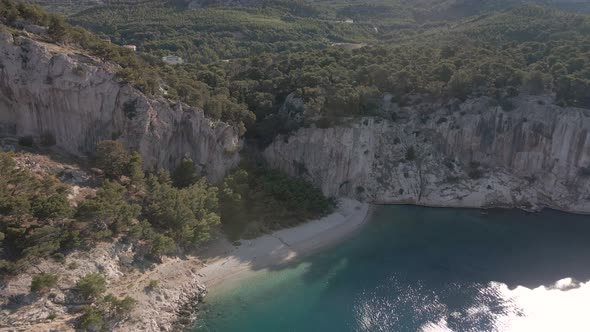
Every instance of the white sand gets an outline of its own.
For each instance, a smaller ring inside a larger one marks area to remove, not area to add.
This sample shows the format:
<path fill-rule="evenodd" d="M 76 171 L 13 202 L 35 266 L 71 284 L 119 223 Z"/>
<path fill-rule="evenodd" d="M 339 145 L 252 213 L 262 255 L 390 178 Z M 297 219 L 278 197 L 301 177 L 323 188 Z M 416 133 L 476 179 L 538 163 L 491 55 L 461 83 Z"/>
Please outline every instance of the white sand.
<path fill-rule="evenodd" d="M 169 328 L 176 319 L 177 308 L 187 299 L 182 296 L 194 292 L 197 283 L 206 285 L 209 289 L 225 280 L 244 276 L 248 271 L 261 270 L 274 265 L 281 264 L 310 253 L 322 247 L 333 244 L 350 235 L 367 220 L 370 212 L 370 206 L 350 199 L 342 199 L 334 213 L 322 219 L 310 221 L 293 228 L 283 230 L 251 240 L 243 240 L 240 246 L 235 246 L 223 239 L 214 242 L 212 246 L 197 256 L 189 255 L 185 257 L 164 257 L 162 263 L 144 271 L 136 270 L 126 275 L 109 279 L 109 291 L 119 297 L 130 296 L 139 301 L 130 319 L 116 329 L 118 331 L 160 331 L 162 327 Z M 69 322 L 79 314 L 62 314 L 55 321 L 32 324 L 27 327 L 27 331 L 73 330 Z M 158 290 L 145 292 L 151 280 L 159 280 Z"/>
<path fill-rule="evenodd" d="M 281 264 L 310 253 L 322 247 L 333 244 L 351 234 L 367 221 L 370 211 L 370 206 L 351 199 L 341 199 L 335 212 L 330 215 L 318 220 L 310 221 L 292 228 L 282 230 L 251 240 L 242 240 L 240 246 L 234 246 L 226 240 L 222 240 L 216 243 L 205 252 L 203 256 L 208 257 L 205 266 L 198 271 L 200 282 L 204 284 L 209 288 L 229 278 L 235 278 L 239 274 L 249 271 L 262 269 L 274 265 Z"/>

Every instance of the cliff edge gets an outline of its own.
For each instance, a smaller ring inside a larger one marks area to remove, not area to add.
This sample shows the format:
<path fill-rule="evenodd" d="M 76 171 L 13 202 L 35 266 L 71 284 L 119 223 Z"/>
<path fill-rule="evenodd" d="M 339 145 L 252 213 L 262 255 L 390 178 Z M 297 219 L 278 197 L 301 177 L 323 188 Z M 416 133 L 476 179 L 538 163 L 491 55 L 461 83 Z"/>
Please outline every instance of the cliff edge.
<path fill-rule="evenodd" d="M 302 128 L 287 137 L 278 137 L 264 152 L 264 157 L 271 166 L 311 181 L 327 195 L 352 197 L 375 203 L 399 203 L 451 207 L 513 207 L 536 210 L 546 207 L 577 213 L 590 213 L 590 110 L 555 106 L 551 96 L 518 96 L 501 105 L 487 97 L 441 104 L 420 104 L 393 110 L 391 119 L 375 118 L 351 119 L 332 128 Z"/>
<path fill-rule="evenodd" d="M 240 142 L 237 132 L 228 124 L 206 118 L 202 110 L 179 103 L 174 103 L 162 97 L 148 97 L 130 85 L 119 82 L 116 76 L 117 65 L 99 60 L 74 49 L 46 43 L 23 36 L 15 37 L 7 32 L 0 32 L 0 136 L 32 137 L 34 141 L 43 144 L 45 140 L 71 154 L 85 156 L 93 152 L 99 140 L 119 139 L 130 149 L 139 151 L 144 159 L 146 167 L 160 167 L 171 169 L 184 157 L 190 157 L 209 180 L 215 182 L 221 180 L 227 171 L 238 163 Z"/>

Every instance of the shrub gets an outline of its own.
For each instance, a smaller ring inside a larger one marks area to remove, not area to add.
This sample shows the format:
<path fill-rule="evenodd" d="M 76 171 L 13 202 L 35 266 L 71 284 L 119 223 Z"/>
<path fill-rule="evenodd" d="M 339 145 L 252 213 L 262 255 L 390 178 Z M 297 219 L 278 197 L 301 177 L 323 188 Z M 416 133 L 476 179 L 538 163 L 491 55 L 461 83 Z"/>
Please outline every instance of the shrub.
<path fill-rule="evenodd" d="M 83 67 L 79 66 L 75 66 L 73 69 L 73 73 L 77 75 L 82 77 L 83 76 L 85 72 Z"/>
<path fill-rule="evenodd" d="M 102 331 L 105 325 L 103 317 L 101 312 L 95 308 L 89 307 L 84 307 L 84 314 L 80 318 L 78 325 L 80 329 L 92 331 Z"/>
<path fill-rule="evenodd" d="M 43 219 L 47 218 L 54 219 L 61 218 L 65 218 L 71 215 L 72 210 L 66 197 L 64 194 L 56 194 L 46 197 L 42 197 L 35 200 L 32 204 L 33 215 L 38 218 Z"/>
<path fill-rule="evenodd" d="M 459 182 L 460 180 L 460 178 L 456 176 L 449 176 L 446 178 L 446 182 L 448 183 L 455 184 Z"/>
<path fill-rule="evenodd" d="M 406 151 L 405 155 L 405 159 L 408 161 L 412 161 L 416 159 L 416 152 L 414 148 L 415 147 L 409 147 Z"/>
<path fill-rule="evenodd" d="M 477 168 L 473 168 L 468 171 L 468 176 L 472 179 L 479 179 L 483 176 L 483 172 L 481 169 Z"/>
<path fill-rule="evenodd" d="M 157 289 L 159 286 L 159 281 L 157 280 L 150 280 L 147 286 L 146 287 L 147 290 L 150 291 Z"/>
<path fill-rule="evenodd" d="M 57 318 L 57 314 L 53 312 L 51 313 L 47 316 L 48 321 L 49 320 L 53 320 Z"/>
<path fill-rule="evenodd" d="M 106 291 L 106 282 L 104 278 L 101 274 L 95 273 L 91 273 L 80 279 L 77 283 L 77 289 L 86 299 L 95 298 L 101 294 Z"/>
<path fill-rule="evenodd" d="M 581 167 L 578 172 L 579 175 L 583 177 L 590 177 L 590 166 L 588 167 Z"/>
<path fill-rule="evenodd" d="M 52 255 L 52 258 L 57 262 L 62 264 L 65 263 L 65 258 L 64 254 L 57 252 Z"/>
<path fill-rule="evenodd" d="M 47 33 L 54 42 L 59 43 L 64 41 L 68 33 L 66 23 L 62 17 L 53 15 L 50 19 Z"/>
<path fill-rule="evenodd" d="M 137 100 L 132 100 L 134 101 L 129 101 L 124 103 L 123 107 L 123 111 L 126 117 L 131 120 L 137 115 Z"/>
<path fill-rule="evenodd" d="M 500 100 L 499 104 L 503 111 L 509 112 L 515 109 L 515 106 L 513 102 L 508 99 L 503 99 L 501 100 Z"/>
<path fill-rule="evenodd" d="M 36 293 L 41 293 L 47 291 L 53 287 L 54 287 L 57 282 L 58 278 L 57 276 L 49 273 L 40 273 L 42 274 L 37 274 L 33 276 L 30 288 L 30 291 Z"/>
<path fill-rule="evenodd" d="M 32 136 L 31 135 L 27 135 L 19 138 L 18 143 L 19 145 L 27 147 L 32 147 L 34 143 L 34 140 Z"/>
<path fill-rule="evenodd" d="M 55 136 L 51 132 L 45 131 L 40 136 L 40 144 L 43 146 L 49 147 L 54 145 L 57 143 L 56 140 Z"/>
<path fill-rule="evenodd" d="M 136 303 L 136 300 L 128 296 L 122 299 L 116 298 L 113 294 L 108 294 L 103 300 L 105 305 L 107 305 L 109 311 L 114 313 L 118 316 L 121 316 L 127 314 L 132 311 Z"/>

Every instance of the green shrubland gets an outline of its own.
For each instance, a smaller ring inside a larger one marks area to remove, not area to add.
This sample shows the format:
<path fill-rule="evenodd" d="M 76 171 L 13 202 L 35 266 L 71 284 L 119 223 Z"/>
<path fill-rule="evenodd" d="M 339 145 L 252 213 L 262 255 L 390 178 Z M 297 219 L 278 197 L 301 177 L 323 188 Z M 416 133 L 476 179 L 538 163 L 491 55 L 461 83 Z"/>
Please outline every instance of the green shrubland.
<path fill-rule="evenodd" d="M 139 155 L 128 151 L 118 141 L 104 141 L 98 143 L 100 164 L 111 167 L 93 194 L 87 196 L 75 206 L 67 199 L 68 187 L 54 177 L 38 175 L 16 165 L 13 154 L 0 152 L 0 233 L 1 253 L 0 268 L 5 272 L 12 273 L 22 271 L 40 259 L 53 258 L 65 262 L 65 257 L 71 250 L 82 247 L 89 248 L 97 243 L 117 239 L 133 241 L 147 253 L 148 258 L 158 261 L 162 256 L 198 248 L 210 239 L 217 229 L 226 230 L 232 237 L 251 236 L 325 215 L 333 209 L 333 203 L 308 183 L 291 178 L 279 172 L 252 167 L 233 171 L 218 188 L 199 176 L 191 160 L 182 160 L 172 177 L 167 171 L 145 172 Z M 101 275 L 90 275 L 79 281 L 78 288 L 84 296 L 94 298 L 101 295 Z M 40 278 L 35 289 L 47 289 Z"/>

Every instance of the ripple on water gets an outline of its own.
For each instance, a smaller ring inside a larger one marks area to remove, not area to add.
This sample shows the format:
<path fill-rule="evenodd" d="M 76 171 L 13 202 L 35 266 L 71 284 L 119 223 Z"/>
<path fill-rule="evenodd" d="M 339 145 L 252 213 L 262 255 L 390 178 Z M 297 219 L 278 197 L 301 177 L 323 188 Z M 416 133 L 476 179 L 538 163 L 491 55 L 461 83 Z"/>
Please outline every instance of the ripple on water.
<path fill-rule="evenodd" d="M 338 331 L 421 331 L 425 332 L 458 331 L 590 331 L 590 283 L 590 218 L 549 211 L 533 215 L 515 211 L 493 211 L 486 215 L 473 210 L 433 209 L 397 206 L 380 208 L 373 216 L 373 221 L 353 238 L 340 245 L 306 258 L 298 263 L 268 271 L 260 271 L 214 290 L 208 298 L 194 331 Z"/>

